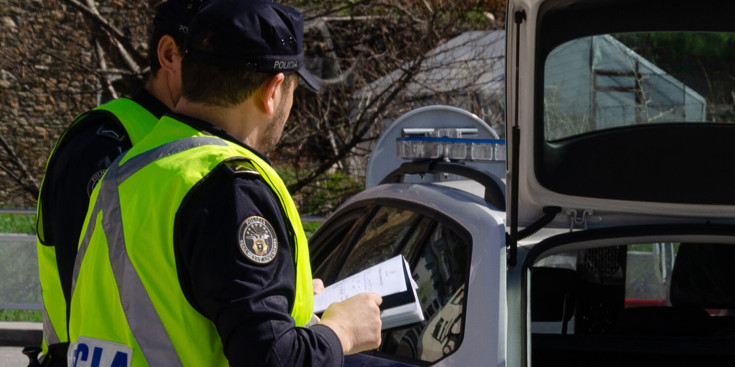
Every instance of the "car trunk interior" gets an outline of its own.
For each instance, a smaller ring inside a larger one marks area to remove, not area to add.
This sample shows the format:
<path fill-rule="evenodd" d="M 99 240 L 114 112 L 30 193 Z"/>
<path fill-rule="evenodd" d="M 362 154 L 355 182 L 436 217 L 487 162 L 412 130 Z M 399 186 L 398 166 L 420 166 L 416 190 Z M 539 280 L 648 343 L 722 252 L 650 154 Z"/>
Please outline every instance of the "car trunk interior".
<path fill-rule="evenodd" d="M 686 363 L 696 365 L 720 365 L 735 361 L 735 269 L 731 261 L 735 258 L 735 244 L 675 242 L 652 242 L 581 248 L 560 254 L 538 258 L 531 269 L 530 293 L 531 335 L 531 366 L 562 366 L 679 365 Z"/>

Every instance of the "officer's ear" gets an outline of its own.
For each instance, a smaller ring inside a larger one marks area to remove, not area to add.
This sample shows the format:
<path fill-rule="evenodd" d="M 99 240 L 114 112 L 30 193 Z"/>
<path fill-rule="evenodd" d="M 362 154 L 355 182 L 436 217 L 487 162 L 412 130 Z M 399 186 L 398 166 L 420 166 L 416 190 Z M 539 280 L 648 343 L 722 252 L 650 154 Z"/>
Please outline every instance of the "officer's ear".
<path fill-rule="evenodd" d="M 159 62 L 163 71 L 169 73 L 172 78 L 177 78 L 180 74 L 181 60 L 182 58 L 175 40 L 171 35 L 165 35 L 160 38 L 156 52 L 157 52 Z"/>
<path fill-rule="evenodd" d="M 263 82 L 260 92 L 264 110 L 266 114 L 270 115 L 274 114 L 277 109 L 281 96 L 280 96 L 284 91 L 280 87 L 285 79 L 285 75 L 283 73 L 279 73 L 271 77 L 270 77 Z"/>

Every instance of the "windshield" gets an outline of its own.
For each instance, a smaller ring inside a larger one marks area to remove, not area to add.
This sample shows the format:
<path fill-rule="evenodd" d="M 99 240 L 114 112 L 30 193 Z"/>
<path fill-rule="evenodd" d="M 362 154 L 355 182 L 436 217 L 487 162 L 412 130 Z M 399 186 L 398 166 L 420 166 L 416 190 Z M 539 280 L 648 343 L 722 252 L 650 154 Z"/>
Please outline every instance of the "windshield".
<path fill-rule="evenodd" d="M 543 112 L 545 141 L 552 141 L 590 132 L 626 126 L 660 123 L 730 123 L 735 121 L 735 33 L 669 32 L 644 32 L 606 34 L 580 38 L 558 45 L 547 56 L 544 66 Z"/>

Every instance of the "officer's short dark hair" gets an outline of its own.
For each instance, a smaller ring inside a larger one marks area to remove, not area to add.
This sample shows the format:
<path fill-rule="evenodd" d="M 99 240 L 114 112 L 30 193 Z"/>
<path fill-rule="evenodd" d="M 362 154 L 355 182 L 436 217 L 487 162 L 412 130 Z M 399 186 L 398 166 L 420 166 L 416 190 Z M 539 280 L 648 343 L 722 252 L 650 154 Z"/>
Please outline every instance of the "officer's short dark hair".
<path fill-rule="evenodd" d="M 251 96 L 268 78 L 278 74 L 274 72 L 259 72 L 236 66 L 224 66 L 202 62 L 193 58 L 185 57 L 182 61 L 182 95 L 189 101 L 224 107 L 235 105 L 240 103 Z M 228 47 L 224 45 L 215 46 L 217 39 L 209 35 L 194 35 L 189 44 L 202 50 L 214 51 L 220 47 Z M 282 86 L 288 88 L 299 77 L 293 72 L 288 72 Z"/>
<path fill-rule="evenodd" d="M 161 67 L 157 52 L 158 44 L 163 36 L 168 35 L 172 36 L 181 54 L 183 54 L 186 44 L 186 39 L 190 23 L 201 7 L 210 2 L 210 0 L 168 0 L 163 2 L 156 7 L 156 14 L 153 23 L 153 29 L 148 41 L 148 58 L 151 74 L 153 77 Z"/>
<path fill-rule="evenodd" d="M 268 77 L 279 73 L 299 75 L 310 88 L 318 90 L 319 84 L 315 77 L 305 68 L 302 45 L 303 39 L 303 15 L 295 9 L 269 0 L 214 0 L 198 13 L 191 23 L 182 65 L 182 96 L 192 101 L 225 106 L 237 104 L 249 97 Z M 285 87 L 292 82 L 288 76 Z"/>

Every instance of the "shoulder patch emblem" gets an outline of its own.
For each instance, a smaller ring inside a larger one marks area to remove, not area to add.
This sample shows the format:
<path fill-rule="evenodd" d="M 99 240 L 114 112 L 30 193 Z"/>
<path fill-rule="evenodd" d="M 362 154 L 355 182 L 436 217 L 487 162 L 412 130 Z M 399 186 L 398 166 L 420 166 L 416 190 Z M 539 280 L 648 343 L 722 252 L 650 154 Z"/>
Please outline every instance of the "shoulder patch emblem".
<path fill-rule="evenodd" d="M 278 249 L 278 241 L 274 230 L 270 223 L 264 218 L 257 216 L 253 216 L 244 220 L 240 226 L 238 237 L 239 237 L 239 246 L 242 253 L 250 260 L 258 264 L 266 264 L 271 262 L 276 256 Z"/>

